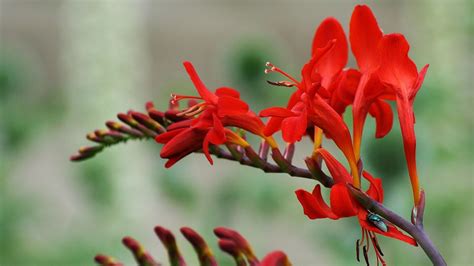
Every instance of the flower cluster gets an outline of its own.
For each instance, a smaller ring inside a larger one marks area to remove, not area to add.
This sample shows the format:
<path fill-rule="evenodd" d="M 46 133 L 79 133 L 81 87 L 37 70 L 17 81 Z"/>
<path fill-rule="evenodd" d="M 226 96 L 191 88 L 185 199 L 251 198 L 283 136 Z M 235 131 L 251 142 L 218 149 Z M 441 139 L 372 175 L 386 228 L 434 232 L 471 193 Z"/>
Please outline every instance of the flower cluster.
<path fill-rule="evenodd" d="M 219 239 L 218 244 L 219 248 L 224 252 L 232 256 L 237 266 L 247 265 L 256 266 L 290 266 L 291 264 L 285 253 L 279 250 L 270 252 L 260 260 L 258 259 L 249 243 L 241 234 L 234 230 L 223 227 L 214 228 L 214 233 Z M 189 227 L 183 227 L 179 231 L 193 247 L 200 265 L 203 266 L 217 266 L 218 264 L 211 249 L 201 235 Z M 154 230 L 160 241 L 166 249 L 170 266 L 186 266 L 187 264 L 179 249 L 176 239 L 173 233 L 167 229 L 161 226 L 156 226 Z M 131 237 L 127 236 L 122 239 L 124 246 L 130 250 L 136 262 L 140 266 L 157 266 L 161 265 L 138 241 Z M 102 266 L 122 266 L 125 265 L 109 255 L 99 254 L 95 257 L 95 261 Z"/>
<path fill-rule="evenodd" d="M 152 138 L 164 145 L 159 156 L 166 159 L 165 167 L 170 167 L 193 152 L 202 152 L 212 165 L 213 161 L 211 155 L 235 161 L 270 172 L 284 172 L 294 176 L 315 179 L 330 190 L 329 205 L 324 201 L 319 184 L 310 192 L 301 189 L 296 191 L 296 195 L 306 215 L 311 219 L 329 218 L 334 220 L 345 217 L 357 217 L 362 231 L 361 239 L 356 241 L 358 261 L 360 246 L 368 264 L 368 250 L 372 245 L 377 258 L 377 263 L 386 264 L 375 234 L 387 236 L 416 246 L 417 242 L 411 237 L 403 233 L 393 224 L 362 205 L 351 192 L 351 188 L 363 191 L 363 178 L 369 185 L 364 194 L 374 202 L 383 203 L 382 179 L 373 177 L 363 166 L 361 143 L 365 121 L 368 115 L 375 118 L 376 127 L 375 138 L 382 138 L 390 132 L 393 124 L 393 114 L 391 102 L 395 103 L 401 130 L 408 171 L 412 187 L 415 210 L 419 207 L 422 195 L 419 185 L 416 161 L 416 141 L 414 129 L 413 101 L 423 82 L 428 66 L 423 67 L 418 73 L 416 65 L 408 56 L 409 44 L 403 35 L 398 33 L 383 34 L 371 9 L 363 4 L 355 7 L 350 20 L 348 40 L 341 24 L 334 17 L 327 18 L 317 28 L 313 39 L 310 59 L 302 66 L 300 78 L 296 78 L 271 63 L 266 64 L 265 73 L 275 72 L 281 74 L 285 79 L 281 81 L 267 81 L 273 85 L 295 89 L 285 107 L 271 107 L 263 110 L 257 115 L 240 96 L 237 90 L 227 87 L 217 88 L 214 92 L 208 89 L 190 62 L 184 62 L 184 66 L 199 96 L 172 95 L 169 104 L 169 108 L 164 112 L 159 111 L 149 102 L 146 107 L 148 114 L 132 111 L 117 116 L 124 124 L 112 121 L 105 123 L 110 130 L 98 130 L 88 135 L 88 139 L 97 142 L 98 146 L 80 148 L 79 154 L 72 156 L 71 160 L 82 160 L 92 157 L 106 146 L 132 139 Z M 295 145 L 307 136 L 313 143 L 313 151 L 305 160 L 307 168 L 299 168 L 292 163 Z M 347 160 L 348 169 L 323 147 L 324 136 L 334 142 Z M 253 134 L 261 139 L 260 147 L 256 152 L 246 138 L 246 134 Z M 352 133 L 342 117 L 348 106 L 352 106 Z M 348 68 L 349 45 L 357 64 L 357 68 Z M 286 148 L 281 152 L 274 135 L 280 132 Z M 323 162 L 329 171 L 329 175 L 322 170 Z M 179 105 L 183 100 L 187 100 L 186 108 Z M 268 162 L 269 151 L 275 163 Z"/>

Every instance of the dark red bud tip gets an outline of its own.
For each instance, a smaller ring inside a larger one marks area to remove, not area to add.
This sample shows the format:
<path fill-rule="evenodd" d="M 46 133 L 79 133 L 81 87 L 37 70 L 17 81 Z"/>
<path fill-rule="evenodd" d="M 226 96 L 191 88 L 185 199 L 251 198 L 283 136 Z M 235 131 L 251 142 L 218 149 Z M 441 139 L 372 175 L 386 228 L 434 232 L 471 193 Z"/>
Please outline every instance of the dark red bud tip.
<path fill-rule="evenodd" d="M 237 246 L 233 241 L 221 239 L 221 240 L 218 241 L 218 244 L 219 248 L 225 252 L 226 252 L 234 257 L 238 257 L 240 253 L 240 252 Z"/>
<path fill-rule="evenodd" d="M 79 149 L 79 153 L 85 155 L 85 154 L 89 154 L 93 155 L 103 150 L 104 146 L 100 145 L 101 146 L 90 146 L 82 147 Z"/>
<path fill-rule="evenodd" d="M 131 114 L 133 119 L 134 119 L 139 123 L 147 128 L 159 133 L 161 133 L 165 132 L 165 130 L 163 126 L 159 123 L 152 119 L 148 116 L 142 113 L 132 111 Z"/>
<path fill-rule="evenodd" d="M 180 229 L 180 230 L 183 235 L 189 242 L 193 244 L 194 247 L 200 250 L 201 250 L 207 247 L 206 243 L 202 237 L 195 231 L 192 229 L 188 227 L 184 227 Z"/>
<path fill-rule="evenodd" d="M 114 121 L 108 121 L 107 120 L 106 125 L 110 130 L 119 132 L 135 137 L 140 137 L 138 138 L 144 137 L 143 133 L 137 130 L 124 125 L 118 122 Z"/>
<path fill-rule="evenodd" d="M 154 109 L 155 107 L 154 108 L 154 103 L 151 101 L 149 101 L 145 103 L 145 107 L 148 112 L 150 109 Z"/>
<path fill-rule="evenodd" d="M 125 237 L 122 239 L 122 243 L 128 248 L 135 253 L 139 251 L 140 249 L 140 244 L 134 239 L 130 237 Z"/>
<path fill-rule="evenodd" d="M 117 116 L 119 120 L 120 120 L 126 124 L 130 126 L 136 128 L 138 124 L 130 115 L 122 113 L 119 113 Z"/>
<path fill-rule="evenodd" d="M 183 235 L 193 246 L 197 254 L 200 262 L 200 265 L 207 266 L 217 266 L 217 263 L 210 248 L 209 248 L 207 244 L 204 240 L 197 232 L 192 229 L 187 227 L 184 227 L 180 229 L 180 230 Z"/>
<path fill-rule="evenodd" d="M 165 124 L 165 118 L 164 120 L 165 115 L 164 113 L 159 111 L 155 109 L 150 109 L 146 111 L 148 111 L 148 115 L 154 120 L 159 123 L 164 124 Z"/>
<path fill-rule="evenodd" d="M 260 266 L 290 266 L 291 264 L 287 256 L 284 252 L 280 251 L 273 251 L 265 256 L 263 260 L 261 262 Z"/>
<path fill-rule="evenodd" d="M 170 231 L 165 228 L 160 226 L 156 226 L 154 229 L 155 233 L 157 234 L 159 238 L 166 247 L 169 248 L 173 245 L 175 245 L 175 238 L 171 231 Z"/>
<path fill-rule="evenodd" d="M 240 250 L 247 249 L 249 246 L 248 242 L 246 241 L 244 237 L 241 236 L 238 232 L 228 228 L 223 227 L 219 227 L 214 229 L 214 233 L 220 238 L 229 240 L 235 243 Z"/>
<path fill-rule="evenodd" d="M 143 249 L 138 241 L 128 236 L 127 236 L 122 239 L 122 243 L 129 249 L 134 253 L 132 254 L 141 255 L 138 253 L 143 253 Z"/>
<path fill-rule="evenodd" d="M 78 154 L 70 156 L 70 161 L 77 162 L 83 161 L 88 159 L 94 157 L 94 155 L 88 154 Z"/>

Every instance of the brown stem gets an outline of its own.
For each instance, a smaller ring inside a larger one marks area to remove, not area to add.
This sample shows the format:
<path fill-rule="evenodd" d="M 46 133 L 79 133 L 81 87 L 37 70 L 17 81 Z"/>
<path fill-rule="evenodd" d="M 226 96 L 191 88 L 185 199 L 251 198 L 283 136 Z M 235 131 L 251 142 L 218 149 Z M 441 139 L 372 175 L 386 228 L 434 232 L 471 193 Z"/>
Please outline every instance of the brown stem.
<path fill-rule="evenodd" d="M 379 215 L 398 227 L 405 231 L 413 237 L 424 251 L 431 261 L 436 266 L 443 266 L 447 265 L 444 259 L 429 237 L 423 229 L 423 213 L 425 199 L 424 198 L 424 193 L 421 194 L 420 204 L 416 207 L 418 210 L 415 224 L 412 223 L 395 213 L 376 201 L 360 190 L 349 184 L 347 186 L 353 197 L 365 208 L 370 211 Z"/>

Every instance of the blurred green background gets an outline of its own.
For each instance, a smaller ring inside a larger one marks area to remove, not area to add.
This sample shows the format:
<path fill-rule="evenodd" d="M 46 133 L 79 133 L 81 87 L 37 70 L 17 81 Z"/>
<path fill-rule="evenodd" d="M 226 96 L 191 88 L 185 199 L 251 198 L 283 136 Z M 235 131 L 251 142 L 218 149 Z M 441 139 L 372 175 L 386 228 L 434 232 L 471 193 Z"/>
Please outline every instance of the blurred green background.
<path fill-rule="evenodd" d="M 87 143 L 84 137 L 88 131 L 104 127 L 103 122 L 130 108 L 141 111 L 145 102 L 152 99 L 160 108 L 166 108 L 170 92 L 195 94 L 181 64 L 185 60 L 191 60 L 210 88 L 226 85 L 237 87 L 256 112 L 270 105 L 283 105 L 291 90 L 268 86 L 263 75 L 264 63 L 269 60 L 296 75 L 308 58 L 314 29 L 325 16 L 336 16 L 347 30 L 352 9 L 358 1 L 267 1 L 160 0 L 156 1 L 52 1 L 0 0 L 0 265 L 91 265 L 93 256 L 99 252 L 110 254 L 130 264 L 133 259 L 119 242 L 123 235 L 135 236 L 157 257 L 164 258 L 164 251 L 151 229 L 158 224 L 177 232 L 181 226 L 190 226 L 202 233 L 216 250 L 212 227 L 229 226 L 238 230 L 252 242 L 259 256 L 276 249 L 285 250 L 295 265 L 356 265 L 354 244 L 360 233 L 356 219 L 310 221 L 305 217 L 293 191 L 298 188 L 311 189 L 314 183 L 281 175 L 265 175 L 261 171 L 218 160 L 212 168 L 201 155 L 190 156 L 171 169 L 165 170 L 159 155 L 160 147 L 153 142 L 137 142 L 110 148 L 92 160 L 80 164 L 68 162 L 68 156 Z M 383 0 L 369 3 L 386 33 L 403 32 L 412 46 L 410 54 L 419 67 L 427 63 L 431 64 L 425 83 L 416 100 L 419 174 L 427 196 L 426 228 L 450 265 L 470 265 L 474 262 L 473 203 L 473 95 L 472 91 L 474 14 L 472 0 L 408 1 Z M 384 178 L 387 206 L 409 217 L 411 197 L 397 121 L 391 133 L 383 140 L 373 139 L 373 121 L 369 120 L 364 142 L 363 155 L 368 170 Z M 381 243 L 389 265 L 430 265 L 422 251 L 397 241 L 382 238 Z M 178 239 L 192 266 L 196 262 L 190 246 L 180 235 Z M 298 165 L 308 149 L 303 142 L 297 153 Z M 225 255 L 218 257 L 226 265 L 231 261 Z"/>

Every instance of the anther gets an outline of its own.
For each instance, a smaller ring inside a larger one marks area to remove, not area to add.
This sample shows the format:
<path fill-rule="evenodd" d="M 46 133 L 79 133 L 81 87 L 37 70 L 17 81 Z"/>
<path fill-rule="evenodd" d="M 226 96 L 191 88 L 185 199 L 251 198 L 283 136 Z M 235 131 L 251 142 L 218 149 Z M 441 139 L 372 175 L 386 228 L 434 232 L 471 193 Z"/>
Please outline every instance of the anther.
<path fill-rule="evenodd" d="M 359 240 L 360 242 L 359 238 L 356 242 L 356 258 L 359 263 L 360 261 L 360 255 Z"/>
<path fill-rule="evenodd" d="M 289 81 L 280 81 L 276 82 L 267 80 L 267 84 L 268 83 L 275 86 L 292 87 L 297 85 L 296 84 Z"/>
<path fill-rule="evenodd" d="M 366 265 L 369 266 L 370 266 L 370 265 L 368 257 L 368 251 L 367 246 L 364 246 L 363 248 L 363 252 L 364 258 L 366 262 Z"/>

